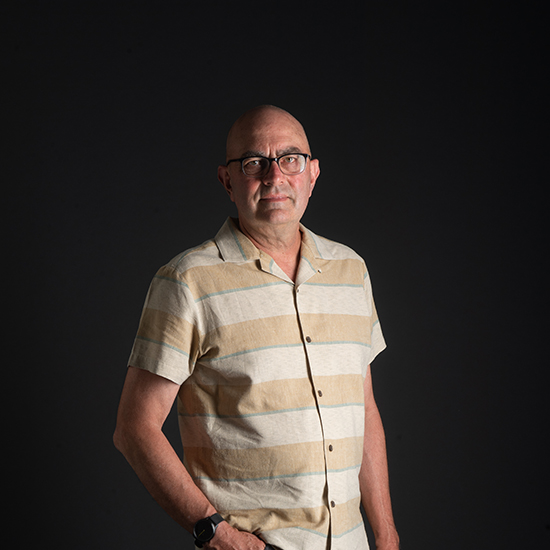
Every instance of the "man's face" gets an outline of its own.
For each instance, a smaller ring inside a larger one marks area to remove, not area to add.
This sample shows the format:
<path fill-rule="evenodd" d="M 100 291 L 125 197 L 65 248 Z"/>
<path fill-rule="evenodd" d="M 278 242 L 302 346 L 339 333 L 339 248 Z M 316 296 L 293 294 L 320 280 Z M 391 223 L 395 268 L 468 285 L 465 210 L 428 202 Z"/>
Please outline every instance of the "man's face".
<path fill-rule="evenodd" d="M 319 173 L 319 165 L 317 160 L 308 160 L 305 169 L 300 175 L 283 175 L 276 162 L 272 162 L 268 171 L 263 177 L 251 177 L 242 173 L 240 162 L 234 162 L 226 166 L 220 166 L 217 175 L 237 208 L 241 225 L 248 231 L 265 231 L 279 226 L 296 227 L 304 213 Z M 294 152 L 309 153 L 309 146 L 301 125 L 287 113 L 271 110 L 267 111 L 242 124 L 233 132 L 228 141 L 228 158 L 241 158 L 247 156 L 261 156 L 272 158 Z"/>

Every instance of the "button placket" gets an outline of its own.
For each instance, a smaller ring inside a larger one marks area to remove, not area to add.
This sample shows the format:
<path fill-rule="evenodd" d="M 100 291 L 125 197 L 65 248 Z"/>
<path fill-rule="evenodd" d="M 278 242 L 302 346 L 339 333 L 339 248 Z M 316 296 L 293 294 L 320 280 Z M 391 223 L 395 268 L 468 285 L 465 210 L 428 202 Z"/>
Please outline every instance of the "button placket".
<path fill-rule="evenodd" d="M 313 340 L 311 334 L 307 334 L 308 327 L 303 325 L 300 313 L 300 304 L 305 298 L 303 291 L 303 287 L 295 286 L 295 305 L 304 344 L 304 347 L 308 361 L 310 372 L 312 376 L 313 391 L 317 394 L 318 410 L 321 426 L 324 433 L 323 408 L 321 404 L 325 392 L 316 386 L 315 365 L 310 364 L 310 356 L 308 348 L 308 344 L 312 344 Z M 327 474 L 326 481 L 328 486 L 327 503 L 332 517 L 332 511 L 336 506 L 336 501 L 331 497 L 332 487 L 330 472 L 328 472 L 331 468 L 332 457 L 328 456 L 334 452 L 334 445 L 328 443 L 325 438 L 324 443 L 325 464 L 327 468 Z"/>

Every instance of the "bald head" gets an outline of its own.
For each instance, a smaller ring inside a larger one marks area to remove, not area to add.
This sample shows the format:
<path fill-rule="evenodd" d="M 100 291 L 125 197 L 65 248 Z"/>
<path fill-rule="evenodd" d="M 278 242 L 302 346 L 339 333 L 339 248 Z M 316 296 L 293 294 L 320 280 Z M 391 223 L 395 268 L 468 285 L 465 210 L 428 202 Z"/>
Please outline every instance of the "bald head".
<path fill-rule="evenodd" d="M 238 118 L 229 131 L 226 146 L 226 160 L 249 154 L 277 155 L 281 152 L 270 153 L 262 150 L 248 149 L 250 144 L 272 143 L 276 140 L 286 139 L 295 143 L 294 147 L 305 153 L 310 153 L 309 143 L 303 127 L 298 120 L 285 110 L 271 105 L 261 105 L 248 111 Z"/>

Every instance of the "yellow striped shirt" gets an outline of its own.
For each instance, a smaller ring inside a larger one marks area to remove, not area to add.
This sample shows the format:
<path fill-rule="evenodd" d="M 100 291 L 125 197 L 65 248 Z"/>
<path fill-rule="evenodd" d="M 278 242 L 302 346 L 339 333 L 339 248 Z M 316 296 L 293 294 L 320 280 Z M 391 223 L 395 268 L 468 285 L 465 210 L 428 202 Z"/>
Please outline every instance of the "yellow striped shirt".
<path fill-rule="evenodd" d="M 386 347 L 374 305 L 368 272 L 362 258 L 346 246 L 324 239 L 301 226 L 302 237 L 301 258 L 295 284 L 268 255 L 256 248 L 229 218 L 214 239 L 181 254 L 157 272 L 149 290 L 129 363 L 181 384 L 178 400 L 179 423 L 184 451 L 184 462 L 190 474 L 222 516 L 236 528 L 260 534 L 268 542 L 285 550 L 301 549 L 364 550 L 368 547 L 360 510 L 359 472 L 362 455 L 364 420 L 363 382 L 368 364 Z"/>

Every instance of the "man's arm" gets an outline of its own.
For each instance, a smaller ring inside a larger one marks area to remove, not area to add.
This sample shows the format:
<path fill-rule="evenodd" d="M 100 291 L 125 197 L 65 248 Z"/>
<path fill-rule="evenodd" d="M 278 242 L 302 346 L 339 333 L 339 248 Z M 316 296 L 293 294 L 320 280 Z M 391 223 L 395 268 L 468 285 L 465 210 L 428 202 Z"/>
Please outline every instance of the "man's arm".
<path fill-rule="evenodd" d="M 126 458 L 148 491 L 170 516 L 191 533 L 197 520 L 213 515 L 217 511 L 194 482 L 172 446 L 162 431 L 162 427 L 171 409 L 180 387 L 171 381 L 141 369 L 129 367 L 119 406 L 114 441 L 115 445 Z M 203 547 L 214 550 L 261 550 L 266 545 L 254 535 L 238 531 L 223 521 L 219 526 L 213 539 Z"/>
<path fill-rule="evenodd" d="M 359 476 L 362 503 L 375 537 L 377 550 L 397 550 L 399 546 L 399 539 L 393 519 L 389 489 L 388 473 L 385 438 L 383 426 L 373 393 L 371 374 L 369 365 L 364 385 L 365 405 L 365 430 L 362 465 Z"/>

